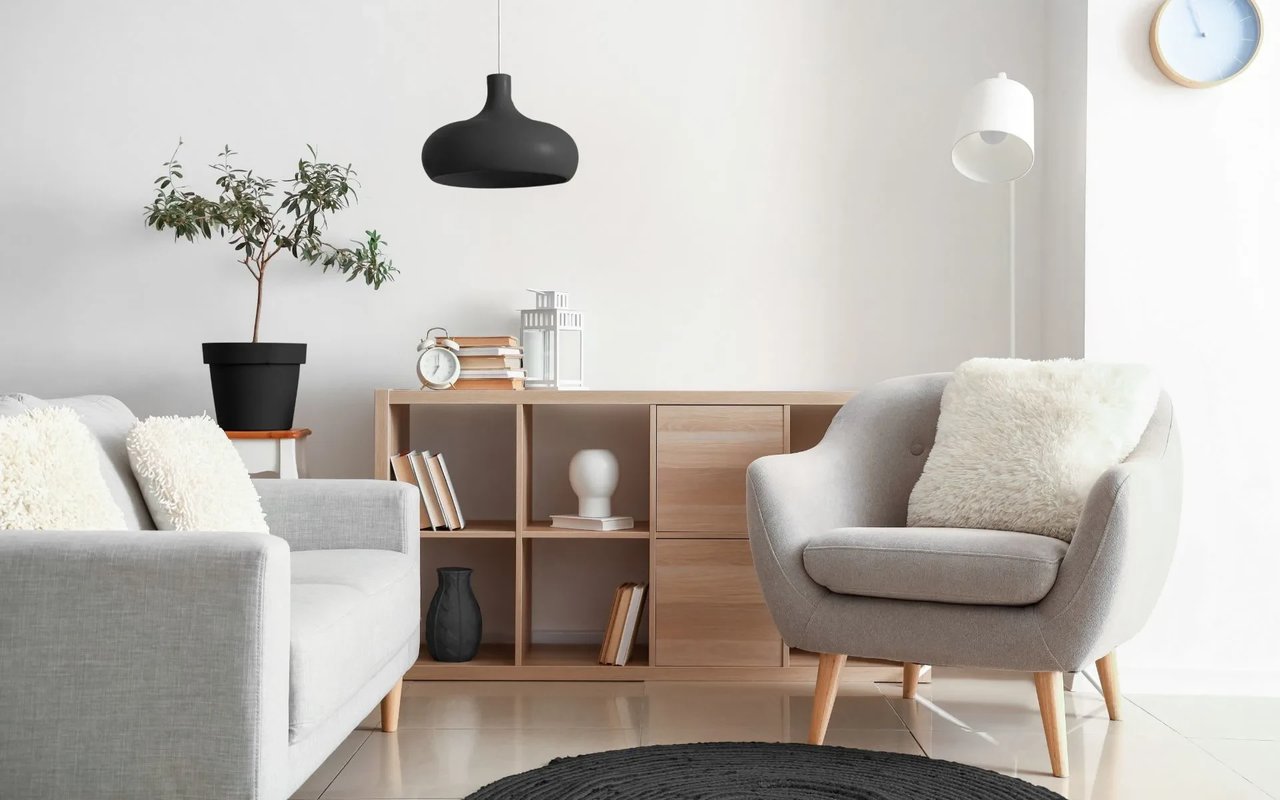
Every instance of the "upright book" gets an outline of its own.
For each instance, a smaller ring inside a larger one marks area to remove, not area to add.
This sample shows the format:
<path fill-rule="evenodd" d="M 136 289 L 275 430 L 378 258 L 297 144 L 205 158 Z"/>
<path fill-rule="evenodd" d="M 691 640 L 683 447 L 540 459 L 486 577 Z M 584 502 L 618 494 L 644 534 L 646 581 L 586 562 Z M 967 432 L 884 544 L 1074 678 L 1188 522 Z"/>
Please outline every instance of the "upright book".
<path fill-rule="evenodd" d="M 413 451 L 408 454 L 413 474 L 429 517 L 431 530 L 445 530 L 449 529 L 443 510 L 443 504 L 440 494 L 436 489 L 428 468 L 428 460 L 433 457 L 428 453 Z"/>
<path fill-rule="evenodd" d="M 411 462 L 411 453 L 395 455 L 391 459 L 391 469 L 396 481 L 407 483 L 419 491 L 420 530 L 426 530 L 434 529 L 435 525 L 429 513 L 425 495 L 422 491 Z"/>
<path fill-rule="evenodd" d="M 462 530 L 465 526 L 465 519 L 463 515 L 446 465 L 442 454 L 437 453 L 429 458 L 426 463 L 430 474 L 432 484 L 441 503 L 445 526 L 450 530 Z"/>
<path fill-rule="evenodd" d="M 619 644 L 612 663 L 621 666 L 626 665 L 634 648 L 640 630 L 639 621 L 643 610 L 647 584 L 633 584 L 624 620 Z"/>

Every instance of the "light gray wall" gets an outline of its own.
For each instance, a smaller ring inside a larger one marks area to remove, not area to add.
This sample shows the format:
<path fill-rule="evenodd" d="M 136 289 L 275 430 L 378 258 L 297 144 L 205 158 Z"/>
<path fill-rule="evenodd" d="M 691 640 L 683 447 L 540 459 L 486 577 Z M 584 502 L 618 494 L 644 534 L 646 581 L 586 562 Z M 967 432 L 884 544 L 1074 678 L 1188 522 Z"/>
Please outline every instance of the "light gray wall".
<path fill-rule="evenodd" d="M 948 159 L 959 97 L 972 82 L 1002 69 L 1028 84 L 1045 109 L 1044 7 L 1028 0 L 507 1 L 503 60 L 521 109 L 570 130 L 582 151 L 579 175 L 563 187 L 520 191 L 468 191 L 435 186 L 422 174 L 417 153 L 431 129 L 478 111 L 495 53 L 493 2 L 230 0 L 218 4 L 9 0 L 0 9 L 2 228 L 6 245 L 0 296 L 0 388 L 52 396 L 93 391 L 119 395 L 141 414 L 212 410 L 199 343 L 248 338 L 254 285 L 223 243 L 176 244 L 141 225 L 152 182 L 180 135 L 189 176 L 209 188 L 207 164 L 226 142 L 242 153 L 241 163 L 271 176 L 286 172 L 310 142 L 327 158 L 355 162 L 364 183 L 359 207 L 335 217 L 331 237 L 339 242 L 373 225 L 385 234 L 401 275 L 377 294 L 280 258 L 268 274 L 265 339 L 309 342 L 297 422 L 316 429 L 311 460 L 318 475 L 368 474 L 373 388 L 413 385 L 414 344 L 431 324 L 459 334 L 512 332 L 528 286 L 563 288 L 588 315 L 588 381 L 595 388 L 852 388 L 892 375 L 949 368 L 967 357 L 1004 351 L 1005 187 L 975 185 L 956 174 Z M 1022 352 L 1039 353 L 1041 170 L 1020 183 Z"/>

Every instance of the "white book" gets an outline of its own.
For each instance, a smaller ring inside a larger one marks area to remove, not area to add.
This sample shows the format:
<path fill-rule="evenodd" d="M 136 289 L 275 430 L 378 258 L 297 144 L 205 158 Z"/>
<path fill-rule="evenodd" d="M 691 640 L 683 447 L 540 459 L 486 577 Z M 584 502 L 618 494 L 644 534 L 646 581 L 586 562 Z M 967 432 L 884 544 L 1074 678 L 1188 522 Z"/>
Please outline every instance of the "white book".
<path fill-rule="evenodd" d="M 587 517 L 576 515 L 551 515 L 551 521 L 552 527 L 578 530 L 607 531 L 627 530 L 634 527 L 634 518 L 627 516 L 595 517 Z"/>
<path fill-rule="evenodd" d="M 628 660 L 636 638 L 638 634 L 638 624 L 647 584 L 636 584 L 631 594 L 631 601 L 628 608 L 615 662 L 618 666 L 625 666 Z"/>
<path fill-rule="evenodd" d="M 462 379 L 498 379 L 525 378 L 526 374 L 524 369 L 476 369 L 474 370 L 462 369 L 459 376 Z"/>
<path fill-rule="evenodd" d="M 520 347 L 498 346 L 492 347 L 461 347 L 458 354 L 462 357 L 471 356 L 522 356 L 524 350 Z"/>
<path fill-rule="evenodd" d="M 412 451 L 408 455 L 411 468 L 420 490 L 423 503 L 426 508 L 431 528 L 437 530 L 448 530 L 443 511 L 443 506 L 432 482 L 427 464 L 431 456 L 429 452 L 423 452 Z"/>
<path fill-rule="evenodd" d="M 446 518 L 453 517 L 450 521 L 455 531 L 465 528 L 465 519 L 458 500 L 443 454 L 436 454 L 429 462 L 433 472 L 434 483 L 439 484 L 442 477 L 444 488 L 438 492 L 443 495 L 447 493 L 446 501 L 449 507 L 444 510 Z M 435 470 L 438 465 L 438 472 Z"/>

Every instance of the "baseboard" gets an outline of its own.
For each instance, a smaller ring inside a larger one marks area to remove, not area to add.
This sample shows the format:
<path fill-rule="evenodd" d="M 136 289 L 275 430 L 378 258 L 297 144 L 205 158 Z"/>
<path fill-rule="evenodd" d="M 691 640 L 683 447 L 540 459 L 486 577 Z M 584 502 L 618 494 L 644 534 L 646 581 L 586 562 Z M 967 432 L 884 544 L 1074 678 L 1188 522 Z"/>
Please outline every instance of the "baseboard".
<path fill-rule="evenodd" d="M 1183 669 L 1173 668 L 1144 668 L 1125 665 L 1122 652 L 1119 673 L 1122 694 L 1131 696 L 1148 694 L 1203 695 L 1280 696 L 1280 670 Z M 1075 692 L 1095 692 L 1093 688 L 1086 680 L 1080 679 L 1075 682 Z"/>

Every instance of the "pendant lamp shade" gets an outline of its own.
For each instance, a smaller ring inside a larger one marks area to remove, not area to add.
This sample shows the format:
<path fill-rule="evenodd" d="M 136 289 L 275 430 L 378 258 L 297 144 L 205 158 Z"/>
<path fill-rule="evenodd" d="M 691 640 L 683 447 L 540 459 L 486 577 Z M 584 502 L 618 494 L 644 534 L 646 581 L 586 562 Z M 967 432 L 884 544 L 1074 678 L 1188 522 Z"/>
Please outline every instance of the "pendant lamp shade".
<path fill-rule="evenodd" d="M 473 118 L 448 124 L 433 132 L 423 145 L 421 157 L 423 168 L 433 181 L 450 186 L 479 188 L 514 188 L 559 184 L 569 181 L 576 172 L 579 157 L 576 143 L 565 131 L 554 125 L 528 118 L 518 111 L 511 100 L 511 75 L 499 73 L 487 76 L 488 96 L 483 109 Z"/>
<path fill-rule="evenodd" d="M 1031 92 L 1022 84 L 1007 77 L 1002 71 L 997 77 L 983 80 L 971 88 L 964 98 L 952 153 L 953 164 L 960 173 L 973 180 L 984 183 L 1011 182 L 1025 175 L 1034 164 L 1034 102 Z"/>

